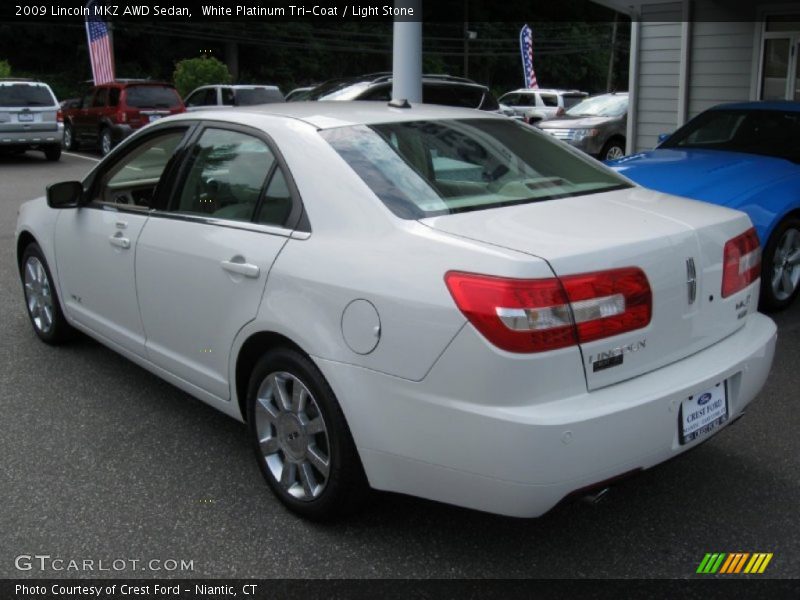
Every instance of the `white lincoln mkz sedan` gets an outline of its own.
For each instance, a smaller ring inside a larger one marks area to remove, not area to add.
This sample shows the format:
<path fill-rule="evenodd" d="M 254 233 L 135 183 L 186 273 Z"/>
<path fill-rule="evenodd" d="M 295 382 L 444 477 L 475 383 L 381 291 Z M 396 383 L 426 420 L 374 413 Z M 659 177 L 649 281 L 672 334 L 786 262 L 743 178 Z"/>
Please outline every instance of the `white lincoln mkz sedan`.
<path fill-rule="evenodd" d="M 36 334 L 45 342 L 58 344 L 78 329 L 222 412 L 247 423 L 261 470 L 279 500 L 309 518 L 326 519 L 357 506 L 370 488 L 395 491 L 500 514 L 527 517 L 543 514 L 568 495 L 657 464 L 694 447 L 743 414 L 768 377 L 776 340 L 775 324 L 757 311 L 761 248 L 745 213 L 646 190 L 545 134 L 501 116 L 447 107 L 315 102 L 192 113 L 160 120 L 125 141 L 80 182 L 61 182 L 19 209 L 16 249 L 27 309 Z"/>

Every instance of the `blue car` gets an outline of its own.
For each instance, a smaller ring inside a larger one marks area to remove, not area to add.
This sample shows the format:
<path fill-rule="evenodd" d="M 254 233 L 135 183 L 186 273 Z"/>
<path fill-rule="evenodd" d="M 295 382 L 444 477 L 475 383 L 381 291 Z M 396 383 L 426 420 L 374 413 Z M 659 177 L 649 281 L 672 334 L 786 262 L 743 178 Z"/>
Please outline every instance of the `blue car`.
<path fill-rule="evenodd" d="M 800 102 L 754 102 L 719 105 L 702 113 L 662 141 L 656 149 L 607 162 L 611 167 L 643 186 L 668 193 L 705 201 L 741 210 L 750 216 L 762 244 L 761 309 L 778 310 L 790 305 L 800 290 Z"/>

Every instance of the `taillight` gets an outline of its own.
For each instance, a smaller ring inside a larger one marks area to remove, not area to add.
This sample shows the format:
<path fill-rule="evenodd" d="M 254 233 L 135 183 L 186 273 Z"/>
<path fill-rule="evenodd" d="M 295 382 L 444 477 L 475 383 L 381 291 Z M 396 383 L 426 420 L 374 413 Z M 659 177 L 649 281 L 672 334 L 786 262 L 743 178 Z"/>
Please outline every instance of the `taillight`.
<path fill-rule="evenodd" d="M 63 111 L 59 109 L 58 111 L 57 109 L 56 119 L 58 123 L 63 123 L 64 120 L 63 115 Z"/>
<path fill-rule="evenodd" d="M 560 117 L 564 115 L 565 113 L 565 109 L 562 107 L 558 107 L 558 108 L 555 114 L 556 117 Z"/>
<path fill-rule="evenodd" d="M 491 343 L 504 350 L 520 353 L 542 352 L 612 336 L 644 327 L 650 322 L 652 310 L 652 293 L 646 276 L 640 269 L 632 267 L 556 278 L 525 280 L 449 271 L 445 277 L 446 284 L 458 307 L 468 319 Z"/>
<path fill-rule="evenodd" d="M 727 297 L 745 288 L 755 281 L 760 277 L 761 257 L 761 251 L 759 241 L 755 229 L 751 228 L 744 233 L 728 241 L 724 246 L 723 261 L 723 272 L 721 294 L 723 298 Z"/>

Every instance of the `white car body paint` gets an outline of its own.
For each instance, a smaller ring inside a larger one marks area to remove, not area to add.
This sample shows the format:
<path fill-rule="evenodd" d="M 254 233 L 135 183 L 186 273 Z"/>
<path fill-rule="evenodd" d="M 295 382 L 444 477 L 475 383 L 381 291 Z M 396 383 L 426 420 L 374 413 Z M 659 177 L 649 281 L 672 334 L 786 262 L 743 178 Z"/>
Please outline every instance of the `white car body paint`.
<path fill-rule="evenodd" d="M 242 419 L 235 378 L 238 353 L 252 335 L 268 331 L 287 337 L 309 355 L 328 380 L 341 405 L 372 486 L 506 515 L 536 517 L 571 492 L 637 469 L 648 468 L 697 445 L 678 441 L 678 411 L 681 399 L 727 380 L 730 422 L 736 419 L 759 392 L 769 373 L 776 341 L 775 323 L 757 312 L 758 281 L 725 299 L 719 297 L 724 243 L 751 226 L 744 213 L 636 188 L 412 221 L 396 218 L 317 131 L 323 128 L 407 120 L 502 117 L 443 107 L 388 108 L 376 103 L 296 103 L 175 116 L 144 128 L 144 132 L 176 122 L 206 120 L 241 124 L 267 133 L 280 150 L 299 193 L 311 228 L 311 233 L 240 227 L 237 223 L 200 223 L 144 213 L 135 224 L 129 213 L 82 208 L 52 211 L 41 198 L 22 205 L 16 232 L 33 234 L 49 263 L 69 322 L 147 369 L 234 418 Z M 525 279 L 549 278 L 621 266 L 643 268 L 653 289 L 653 317 L 648 327 L 614 337 L 537 354 L 517 354 L 500 350 L 484 338 L 458 309 L 444 282 L 444 273 L 454 270 Z M 373 350 L 360 354 L 349 347 L 341 331 L 344 309 L 358 298 L 370 302 L 380 317 L 380 341 Z M 644 340 L 642 351 L 628 353 L 622 366 L 594 372 L 587 357 Z M 73 299 L 73 286 L 108 290 L 117 285 L 97 315 Z M 696 259 L 699 285 L 696 303 L 687 304 L 685 259 Z M 259 269 L 256 278 L 233 274 L 218 265 L 237 257 Z M 107 240 L 117 232 L 116 219 L 125 219 L 132 246 L 124 251 Z M 115 313 L 113 297 L 130 293 L 133 283 L 142 332 L 138 330 L 128 297 Z M 113 151 L 114 157 L 143 134 L 135 134 Z M 87 226 L 83 213 L 92 211 L 101 225 Z"/>

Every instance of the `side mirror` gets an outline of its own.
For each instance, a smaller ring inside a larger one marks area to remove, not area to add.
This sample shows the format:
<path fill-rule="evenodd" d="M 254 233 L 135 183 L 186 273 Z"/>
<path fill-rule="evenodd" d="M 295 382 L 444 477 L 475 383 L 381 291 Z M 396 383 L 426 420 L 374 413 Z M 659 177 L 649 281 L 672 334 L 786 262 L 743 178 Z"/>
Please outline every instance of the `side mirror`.
<path fill-rule="evenodd" d="M 74 208 L 81 205 L 83 198 L 83 187 L 81 182 L 75 181 L 68 181 L 52 184 L 47 187 L 46 193 L 48 206 L 55 209 L 68 208 Z"/>
<path fill-rule="evenodd" d="M 671 135 L 671 133 L 662 133 L 658 135 L 658 143 L 659 145 L 668 139 Z"/>

